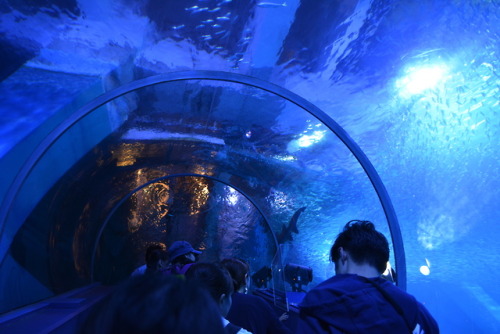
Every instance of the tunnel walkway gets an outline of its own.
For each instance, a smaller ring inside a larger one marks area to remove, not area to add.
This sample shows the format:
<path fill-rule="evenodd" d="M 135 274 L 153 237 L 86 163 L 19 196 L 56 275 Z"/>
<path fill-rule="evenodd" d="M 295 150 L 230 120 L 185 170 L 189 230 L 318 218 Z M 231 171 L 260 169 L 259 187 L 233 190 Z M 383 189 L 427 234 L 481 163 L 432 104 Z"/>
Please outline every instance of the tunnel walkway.
<path fill-rule="evenodd" d="M 97 283 L 77 289 L 68 292 L 18 309 L 4 314 L 0 316 L 0 333 L 6 333 L 27 334 L 40 333 L 38 334 L 51 333 L 77 333 L 82 324 L 91 310 L 113 291 L 114 287 L 110 286 L 105 286 Z"/>

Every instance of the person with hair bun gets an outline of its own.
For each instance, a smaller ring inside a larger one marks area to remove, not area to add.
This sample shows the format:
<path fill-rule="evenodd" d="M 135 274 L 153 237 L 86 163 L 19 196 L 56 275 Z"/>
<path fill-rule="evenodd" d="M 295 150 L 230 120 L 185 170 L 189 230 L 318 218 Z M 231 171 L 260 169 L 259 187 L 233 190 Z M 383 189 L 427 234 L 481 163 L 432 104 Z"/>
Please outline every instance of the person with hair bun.
<path fill-rule="evenodd" d="M 280 320 L 272 307 L 263 299 L 257 296 L 247 294 L 249 285 L 249 264 L 243 260 L 235 258 L 226 258 L 220 262 L 227 270 L 231 276 L 235 293 L 232 298 L 232 305 L 227 316 L 229 321 L 250 331 L 255 334 L 283 334 L 291 332 Z"/>

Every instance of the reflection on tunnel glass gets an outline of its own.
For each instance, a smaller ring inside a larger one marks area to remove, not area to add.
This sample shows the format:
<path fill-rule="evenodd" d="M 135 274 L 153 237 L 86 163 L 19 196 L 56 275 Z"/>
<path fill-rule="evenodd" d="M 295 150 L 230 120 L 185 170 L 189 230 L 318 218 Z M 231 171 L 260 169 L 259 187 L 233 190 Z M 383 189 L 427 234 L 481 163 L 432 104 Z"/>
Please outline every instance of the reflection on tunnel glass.
<path fill-rule="evenodd" d="M 112 259 L 120 254 L 124 258 L 97 271 L 107 279 L 115 279 L 143 261 L 144 240 L 129 240 L 151 227 L 161 236 L 171 230 L 163 225 L 170 209 L 178 223 L 188 212 L 217 211 L 210 202 L 189 200 L 184 208 L 172 208 L 170 183 L 155 184 L 130 199 L 117 213 L 97 251 L 93 248 L 104 221 L 120 199 L 142 182 L 139 170 L 152 179 L 168 173 L 198 172 L 238 186 L 255 201 L 269 223 L 252 226 L 260 232 L 237 235 L 236 240 L 247 238 L 259 246 L 248 253 L 259 269 L 270 264 L 256 251 L 273 246 L 269 230 L 278 235 L 298 208 L 308 206 L 298 222 L 298 231 L 288 243 L 291 262 L 314 268 L 313 284 L 329 276 L 327 248 L 340 222 L 357 216 L 384 224 L 384 218 L 362 169 L 328 130 L 321 138 L 318 120 L 268 92 L 199 78 L 142 89 L 129 84 L 159 75 L 164 78 L 180 71 L 217 70 L 229 76 L 248 75 L 296 93 L 320 107 L 352 136 L 377 168 L 388 187 L 401 220 L 407 253 L 409 283 L 438 311 L 448 327 L 443 332 L 500 332 L 500 292 L 496 273 L 500 272 L 498 233 L 499 166 L 498 69 L 499 1 L 478 0 L 437 1 L 433 0 L 406 1 L 194 0 L 172 1 L 88 0 L 26 1 L 6 0 L 0 6 L 0 175 L 0 242 L 0 312 L 88 284 L 93 279 L 93 257 Z M 75 111 L 86 102 L 103 102 L 100 96 L 113 98 L 80 120 L 63 134 L 51 132 L 58 124 L 68 126 Z M 213 237 L 217 218 L 209 216 L 200 231 Z M 228 203 L 244 213 L 243 199 L 228 193 Z M 404 283 L 406 277 L 398 256 L 390 259 Z M 46 153 L 36 149 L 45 137 L 55 143 Z M 207 242 L 203 247 L 228 251 L 217 242 Z M 121 97 L 106 94 L 133 87 Z M 149 200 L 153 206 L 147 215 L 142 208 Z M 41 153 L 40 160 L 30 159 L 30 152 Z M 392 231 L 386 226 L 379 226 L 389 238 Z M 476 250 L 482 257 L 468 256 Z M 403 243 L 394 239 L 394 248 Z"/>
<path fill-rule="evenodd" d="M 187 81 L 148 86 L 120 97 L 94 112 L 100 117 L 87 117 L 90 123 L 101 124 L 103 118 L 109 117 L 113 123 L 112 131 L 67 170 L 47 193 L 20 232 L 21 236 L 35 226 L 39 218 L 49 214 L 54 224 L 44 227 L 50 235 L 51 246 L 47 251 L 31 246 L 28 251 L 37 251 L 36 257 L 50 252 L 51 266 L 34 275 L 42 277 L 55 276 L 46 282 L 64 291 L 89 281 L 115 283 L 126 277 L 142 263 L 145 245 L 151 242 L 170 244 L 176 240 L 189 240 L 203 250 L 200 260 L 210 261 L 222 256 L 245 256 L 254 268 L 274 267 L 272 262 L 278 244 L 286 244 L 288 262 L 311 267 L 315 272 L 309 285 L 313 286 L 328 274 L 324 269 L 328 245 L 316 241 L 317 235 L 300 231 L 327 231 L 337 221 L 356 212 L 380 220 L 386 220 L 378 196 L 365 172 L 348 148 L 307 111 L 280 97 L 253 87 L 232 83 L 207 80 Z M 22 258 L 27 239 L 18 237 L 13 245 L 15 257 Z M 67 133 L 60 138 L 62 144 L 73 142 L 74 133 Z M 67 255 L 69 248 L 74 256 L 70 259 Z M 177 177 L 155 181 L 173 175 Z M 39 165 L 49 162 L 42 159 Z M 60 242 L 70 238 L 70 243 Z"/>

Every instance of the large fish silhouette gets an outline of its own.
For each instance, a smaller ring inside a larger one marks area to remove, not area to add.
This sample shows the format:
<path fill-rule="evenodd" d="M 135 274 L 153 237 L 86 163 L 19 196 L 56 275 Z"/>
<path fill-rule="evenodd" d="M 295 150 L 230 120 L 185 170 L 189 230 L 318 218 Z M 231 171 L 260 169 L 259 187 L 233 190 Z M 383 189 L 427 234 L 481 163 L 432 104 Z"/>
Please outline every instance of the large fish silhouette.
<path fill-rule="evenodd" d="M 297 227 L 297 221 L 302 212 L 306 209 L 306 207 L 302 207 L 295 212 L 290 221 L 288 225 L 283 224 L 281 232 L 278 234 L 277 238 L 278 244 L 282 244 L 286 242 L 287 241 L 292 241 L 293 239 L 292 233 L 297 233 L 298 235 L 299 231 Z"/>

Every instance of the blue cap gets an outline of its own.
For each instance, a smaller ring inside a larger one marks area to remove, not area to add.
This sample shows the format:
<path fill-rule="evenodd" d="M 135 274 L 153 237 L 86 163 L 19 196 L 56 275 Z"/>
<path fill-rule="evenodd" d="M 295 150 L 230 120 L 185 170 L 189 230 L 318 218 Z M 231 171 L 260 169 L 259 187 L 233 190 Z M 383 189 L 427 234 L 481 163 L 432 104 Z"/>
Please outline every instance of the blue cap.
<path fill-rule="evenodd" d="M 194 249 L 189 242 L 185 241 L 177 241 L 172 244 L 168 250 L 168 254 L 171 262 L 172 261 L 174 260 L 178 257 L 187 254 L 192 253 L 196 254 L 200 254 L 203 252 Z"/>

